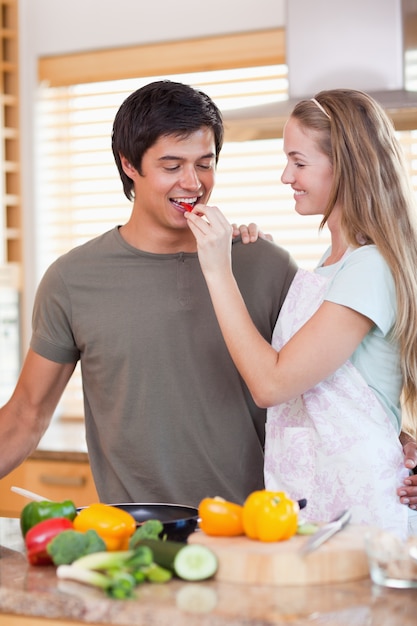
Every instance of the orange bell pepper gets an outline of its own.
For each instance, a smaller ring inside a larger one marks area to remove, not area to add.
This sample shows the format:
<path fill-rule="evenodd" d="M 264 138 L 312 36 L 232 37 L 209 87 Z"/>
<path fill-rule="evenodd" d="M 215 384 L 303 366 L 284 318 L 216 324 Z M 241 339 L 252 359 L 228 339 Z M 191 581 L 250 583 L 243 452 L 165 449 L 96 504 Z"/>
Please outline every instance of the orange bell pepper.
<path fill-rule="evenodd" d="M 206 498 L 201 501 L 198 509 L 200 521 L 199 526 L 207 535 L 218 536 L 235 536 L 244 534 L 242 516 L 243 506 L 231 502 L 219 497 L 213 498 Z"/>
<path fill-rule="evenodd" d="M 95 503 L 85 508 L 81 509 L 73 522 L 74 529 L 81 532 L 85 532 L 90 529 L 94 529 L 103 540 L 105 542 L 107 550 L 111 551 L 122 550 L 127 550 L 130 537 L 132 536 L 136 529 L 136 522 L 133 516 L 121 509 L 102 503 Z"/>
<path fill-rule="evenodd" d="M 260 490 L 251 493 L 246 500 L 243 506 L 243 513 L 242 517 L 245 534 L 250 538 L 266 542 L 274 542 L 288 539 L 296 533 L 298 524 L 298 517 L 299 507 L 298 502 L 291 500 L 285 492 L 274 492 L 266 490 Z"/>

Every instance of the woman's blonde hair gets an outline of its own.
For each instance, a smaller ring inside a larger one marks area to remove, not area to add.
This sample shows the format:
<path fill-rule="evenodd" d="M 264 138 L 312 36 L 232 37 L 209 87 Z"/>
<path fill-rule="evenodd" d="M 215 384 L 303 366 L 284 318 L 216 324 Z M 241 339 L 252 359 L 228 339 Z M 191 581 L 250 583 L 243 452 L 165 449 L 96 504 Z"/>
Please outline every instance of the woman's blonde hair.
<path fill-rule="evenodd" d="M 317 132 L 317 142 L 320 150 L 329 157 L 333 168 L 333 184 L 320 228 L 324 227 L 336 203 L 342 207 L 342 229 L 348 244 L 354 247 L 366 244 L 375 244 L 391 269 L 396 286 L 397 302 L 397 317 L 392 334 L 399 343 L 403 384 L 403 399 L 408 415 L 412 416 L 415 429 L 417 422 L 417 231 L 416 223 L 417 207 L 402 149 L 396 137 L 392 122 L 379 104 L 364 92 L 347 89 L 320 91 L 313 100 L 303 100 L 296 105 L 291 116 L 295 118 L 304 126 Z"/>

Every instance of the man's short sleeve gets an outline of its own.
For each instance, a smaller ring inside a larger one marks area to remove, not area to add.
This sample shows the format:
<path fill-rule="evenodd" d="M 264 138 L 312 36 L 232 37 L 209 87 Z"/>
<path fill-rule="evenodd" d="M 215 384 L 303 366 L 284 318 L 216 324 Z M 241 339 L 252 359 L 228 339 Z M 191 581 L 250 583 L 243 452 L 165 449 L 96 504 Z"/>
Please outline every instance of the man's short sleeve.
<path fill-rule="evenodd" d="M 53 263 L 46 272 L 39 285 L 35 299 L 32 318 L 32 335 L 30 345 L 35 352 L 48 359 L 60 363 L 71 363 L 79 360 L 79 351 L 75 344 L 71 327 L 71 314 L 70 297 L 58 269 L 57 263 Z"/>

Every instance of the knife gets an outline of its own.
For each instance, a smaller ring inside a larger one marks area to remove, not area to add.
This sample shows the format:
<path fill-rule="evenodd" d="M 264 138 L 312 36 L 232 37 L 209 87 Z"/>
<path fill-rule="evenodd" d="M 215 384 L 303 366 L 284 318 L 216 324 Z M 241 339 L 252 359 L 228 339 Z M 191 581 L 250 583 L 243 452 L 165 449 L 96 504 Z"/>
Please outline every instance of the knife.
<path fill-rule="evenodd" d="M 351 518 L 351 510 L 346 509 L 330 522 L 326 524 L 306 541 L 303 545 L 300 550 L 301 555 L 304 556 L 316 549 L 347 525 Z"/>

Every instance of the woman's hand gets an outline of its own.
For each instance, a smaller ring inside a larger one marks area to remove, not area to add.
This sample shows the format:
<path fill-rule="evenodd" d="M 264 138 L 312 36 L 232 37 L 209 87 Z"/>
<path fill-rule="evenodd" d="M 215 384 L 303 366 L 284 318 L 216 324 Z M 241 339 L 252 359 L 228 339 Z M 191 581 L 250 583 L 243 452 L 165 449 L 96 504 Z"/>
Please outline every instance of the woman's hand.
<path fill-rule="evenodd" d="M 186 212 L 184 215 L 188 221 L 188 224 L 196 239 L 199 259 L 202 270 L 205 275 L 222 273 L 231 271 L 231 250 L 233 231 L 232 225 L 228 221 L 221 211 L 216 206 L 197 205 L 192 212 Z M 249 231 L 247 235 L 249 238 Z"/>
<path fill-rule="evenodd" d="M 397 489 L 397 493 L 399 496 L 402 503 L 407 505 L 412 509 L 417 509 L 417 474 L 412 474 L 404 480 L 403 485 Z M 417 442 L 405 433 L 401 433 L 400 438 L 403 445 L 404 459 L 404 464 L 408 469 L 416 471 L 417 463 Z"/>
<path fill-rule="evenodd" d="M 235 223 L 232 224 L 233 232 L 233 238 L 241 236 L 242 243 L 250 243 L 255 242 L 259 238 L 271 241 L 273 241 L 272 235 L 263 233 L 259 228 L 257 224 L 251 223 L 248 225 L 243 224 L 239 226 Z"/>

